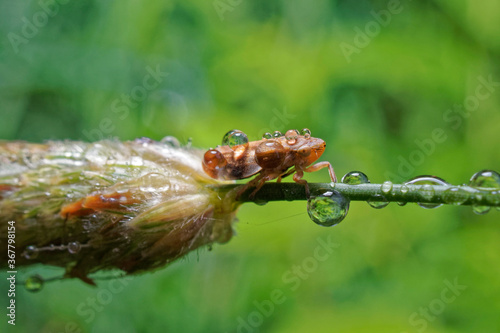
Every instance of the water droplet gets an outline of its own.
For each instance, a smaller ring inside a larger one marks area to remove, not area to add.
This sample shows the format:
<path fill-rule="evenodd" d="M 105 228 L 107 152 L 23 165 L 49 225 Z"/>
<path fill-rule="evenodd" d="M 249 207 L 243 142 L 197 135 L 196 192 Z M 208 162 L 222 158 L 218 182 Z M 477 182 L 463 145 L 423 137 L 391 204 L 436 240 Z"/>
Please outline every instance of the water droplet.
<path fill-rule="evenodd" d="M 311 136 L 311 131 L 307 128 L 303 128 L 301 132 L 301 135 L 305 137 L 306 138 L 310 138 Z"/>
<path fill-rule="evenodd" d="M 32 245 L 28 246 L 27 246 L 23 253 L 23 255 L 25 258 L 30 260 L 35 258 L 38 257 L 39 251 L 37 247 Z"/>
<path fill-rule="evenodd" d="M 269 202 L 265 200 L 255 200 L 254 202 L 256 205 L 263 206 L 267 204 Z"/>
<path fill-rule="evenodd" d="M 417 191 L 422 197 L 428 200 L 432 200 L 435 195 L 434 187 L 433 189 L 432 185 L 450 185 L 445 181 L 439 177 L 431 176 L 417 176 L 404 184 L 418 185 L 422 185 Z M 443 204 L 423 203 L 416 203 L 421 207 L 427 209 L 439 208 Z"/>
<path fill-rule="evenodd" d="M 474 213 L 479 215 L 483 215 L 489 212 L 491 208 L 490 206 L 486 206 L 472 205 L 472 209 Z"/>
<path fill-rule="evenodd" d="M 274 139 L 275 138 L 278 138 L 284 135 L 279 131 L 275 131 L 273 134 Z"/>
<path fill-rule="evenodd" d="M 341 222 L 347 214 L 349 209 L 349 200 L 342 195 L 337 191 L 328 191 L 320 195 L 308 198 L 307 209 L 308 213 L 312 221 L 319 225 L 328 227 L 333 226 Z"/>
<path fill-rule="evenodd" d="M 469 186 L 477 188 L 496 189 L 500 189 L 500 176 L 497 172 L 490 170 L 483 170 L 476 173 L 471 177 L 470 181 Z"/>
<path fill-rule="evenodd" d="M 409 192 L 409 190 L 408 186 L 404 185 L 402 185 L 400 189 L 401 193 L 405 194 Z"/>
<path fill-rule="evenodd" d="M 41 290 L 43 286 L 44 282 L 43 278 L 39 275 L 32 275 L 34 276 L 30 276 L 25 282 L 25 287 L 28 291 L 33 292 L 37 292 Z"/>
<path fill-rule="evenodd" d="M 390 181 L 385 181 L 381 186 L 381 190 L 384 194 L 388 194 L 392 191 L 393 187 L 393 183 Z"/>
<path fill-rule="evenodd" d="M 299 134 L 298 130 L 294 129 L 290 129 L 292 130 L 288 130 L 285 134 L 285 137 L 287 141 L 287 144 L 292 145 L 294 145 L 297 141 Z"/>
<path fill-rule="evenodd" d="M 351 171 L 343 176 L 340 182 L 351 185 L 356 185 L 368 183 L 370 182 L 368 178 L 363 172 L 357 171 Z"/>
<path fill-rule="evenodd" d="M 67 247 L 69 253 L 74 254 L 78 253 L 81 249 L 81 244 L 79 242 L 75 241 L 76 242 L 70 242 Z"/>
<path fill-rule="evenodd" d="M 497 206 L 500 202 L 500 191 L 495 191 L 490 193 L 492 194 L 487 197 L 488 202 L 492 204 L 493 205 Z M 498 210 L 500 207 L 497 207 Z"/>
<path fill-rule="evenodd" d="M 444 191 L 443 196 L 443 200 L 448 204 L 456 205 L 460 205 L 464 203 L 469 197 L 470 193 L 464 189 L 460 187 L 453 187 Z"/>
<path fill-rule="evenodd" d="M 230 131 L 225 134 L 222 140 L 222 145 L 224 146 L 226 145 L 232 148 L 240 145 L 247 146 L 249 141 L 247 135 L 243 132 L 235 129 Z"/>
<path fill-rule="evenodd" d="M 389 203 L 385 197 L 381 195 L 376 195 L 372 197 L 374 198 L 367 201 L 367 203 L 372 207 L 378 209 L 384 208 L 384 207 L 388 206 Z"/>
<path fill-rule="evenodd" d="M 268 132 L 267 132 L 263 134 L 262 139 L 269 139 L 273 138 L 272 134 Z"/>
<path fill-rule="evenodd" d="M 167 136 L 162 139 L 161 139 L 160 143 L 162 143 L 171 147 L 178 148 L 181 146 L 181 145 L 178 139 L 172 136 Z"/>
<path fill-rule="evenodd" d="M 398 202 L 396 203 L 400 206 L 404 206 L 408 203 L 406 202 Z"/>

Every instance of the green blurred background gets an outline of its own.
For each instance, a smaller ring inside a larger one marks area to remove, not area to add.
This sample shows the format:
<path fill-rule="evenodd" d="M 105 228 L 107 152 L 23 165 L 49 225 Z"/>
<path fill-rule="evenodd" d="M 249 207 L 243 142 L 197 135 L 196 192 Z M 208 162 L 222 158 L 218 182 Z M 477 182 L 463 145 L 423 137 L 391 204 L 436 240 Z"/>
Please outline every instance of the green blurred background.
<path fill-rule="evenodd" d="M 1 1 L 0 6 L 0 139 L 40 141 L 51 139 L 96 140 L 114 136 L 124 141 L 145 135 L 158 140 L 169 134 L 203 149 L 219 144 L 222 135 L 233 127 L 245 131 L 253 141 L 266 131 L 306 127 L 329 144 L 321 160 L 331 161 L 339 175 L 355 169 L 367 173 L 372 182 L 400 181 L 422 174 L 435 174 L 454 184 L 466 183 L 473 173 L 482 169 L 500 170 L 499 138 L 500 72 L 500 2 L 492 0 L 477 2 L 471 0 L 383 1 L 266 1 L 262 0 L 170 1 Z M 349 215 L 338 227 L 322 228 L 309 221 L 305 202 L 284 202 L 258 206 L 246 203 L 238 212 L 237 234 L 229 243 L 192 254 L 166 268 L 120 284 L 103 281 L 94 289 L 78 281 L 51 282 L 38 294 L 17 291 L 17 332 L 366 332 L 500 332 L 500 212 L 495 210 L 484 216 L 474 215 L 470 208 L 449 206 L 429 211 L 412 204 L 403 207 L 393 204 L 382 210 L 371 209 L 366 203 L 352 202 Z M 321 240 L 335 242 L 335 249 L 323 262 L 314 257 Z M 58 269 L 35 267 L 21 272 L 21 276 L 37 273 L 47 276 L 61 274 Z M 329 181 L 325 170 L 306 176 L 309 181 Z M 283 295 L 279 304 L 268 305 L 277 288 Z M 157 83 L 146 78 L 150 70 L 162 72 Z M 0 298 L 5 307 L 7 284 L 2 278 Z M 444 132 L 438 143 L 431 134 L 438 129 Z M 450 290 L 455 281 L 467 289 Z M 293 267 L 303 265 L 307 273 L 298 273 Z M 1 329 L 10 330 L 3 318 Z M 494 82 L 485 85 L 477 77 Z"/>

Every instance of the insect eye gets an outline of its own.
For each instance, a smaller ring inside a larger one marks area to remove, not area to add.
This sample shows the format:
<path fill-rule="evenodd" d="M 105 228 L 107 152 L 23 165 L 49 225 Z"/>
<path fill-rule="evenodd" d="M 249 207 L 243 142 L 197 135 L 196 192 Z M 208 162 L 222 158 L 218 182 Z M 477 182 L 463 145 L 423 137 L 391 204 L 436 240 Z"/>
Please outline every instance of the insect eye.
<path fill-rule="evenodd" d="M 298 149 L 298 154 L 304 157 L 306 157 L 310 155 L 311 153 L 311 148 L 307 146 L 305 146 Z"/>
<path fill-rule="evenodd" d="M 209 169 L 212 170 L 223 167 L 227 164 L 227 162 L 223 155 L 217 150 L 215 149 L 211 149 L 206 152 L 204 156 L 203 163 L 204 166 Z"/>
<path fill-rule="evenodd" d="M 263 168 L 275 168 L 281 165 L 285 157 L 286 152 L 283 146 L 278 142 L 274 140 L 266 140 L 257 147 L 255 151 L 255 157 L 257 164 Z"/>

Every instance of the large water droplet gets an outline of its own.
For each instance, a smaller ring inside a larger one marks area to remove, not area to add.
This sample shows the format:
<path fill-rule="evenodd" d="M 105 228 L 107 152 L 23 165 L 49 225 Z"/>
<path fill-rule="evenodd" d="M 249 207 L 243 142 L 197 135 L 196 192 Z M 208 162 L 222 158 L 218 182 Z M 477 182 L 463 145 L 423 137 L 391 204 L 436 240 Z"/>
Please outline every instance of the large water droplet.
<path fill-rule="evenodd" d="M 351 171 L 343 176 L 340 182 L 351 185 L 356 185 L 368 183 L 370 182 L 368 178 L 363 172 L 357 171 Z"/>
<path fill-rule="evenodd" d="M 392 191 L 393 187 L 393 183 L 390 181 L 385 181 L 381 186 L 381 190 L 384 194 L 388 194 Z"/>
<path fill-rule="evenodd" d="M 27 259 L 31 260 L 36 258 L 38 256 L 39 252 L 38 248 L 36 246 L 30 245 L 31 246 L 27 246 L 23 253 L 23 256 Z"/>
<path fill-rule="evenodd" d="M 469 186 L 477 188 L 492 189 L 500 189 L 500 175 L 496 172 L 492 170 L 483 170 L 476 173 L 471 177 L 470 181 Z"/>
<path fill-rule="evenodd" d="M 464 203 L 469 197 L 470 193 L 464 189 L 460 187 L 453 187 L 444 191 L 443 196 L 443 200 L 448 204 L 456 205 L 460 205 Z"/>
<path fill-rule="evenodd" d="M 78 253 L 81 249 L 81 244 L 79 242 L 75 241 L 76 242 L 70 242 L 68 245 L 68 252 L 72 254 L 74 254 Z"/>
<path fill-rule="evenodd" d="M 34 276 L 30 276 L 25 282 L 25 287 L 28 291 L 33 292 L 37 292 L 41 290 L 43 286 L 44 282 L 44 281 L 41 276 L 37 275 L 32 275 Z"/>
<path fill-rule="evenodd" d="M 389 203 L 385 197 L 381 195 L 376 195 L 371 199 L 366 202 L 372 207 L 377 209 L 381 209 L 389 205 Z"/>
<path fill-rule="evenodd" d="M 222 140 L 222 145 L 224 146 L 226 145 L 233 149 L 235 147 L 241 145 L 248 145 L 249 140 L 248 139 L 247 135 L 243 132 L 235 129 L 230 131 L 225 134 Z"/>
<path fill-rule="evenodd" d="M 328 191 L 320 195 L 308 198 L 307 209 L 308 213 L 312 221 L 319 225 L 329 227 L 338 224 L 344 219 L 348 212 L 349 208 L 349 200 L 342 195 L 337 191 Z"/>
<path fill-rule="evenodd" d="M 421 195 L 422 197 L 428 200 L 432 200 L 435 196 L 435 192 L 432 185 L 448 185 L 448 183 L 442 179 L 438 177 L 432 176 L 417 176 L 404 184 L 419 185 L 423 185 L 417 190 Z M 419 206 L 426 209 L 431 209 L 440 207 L 443 204 L 423 203 L 418 203 Z"/>

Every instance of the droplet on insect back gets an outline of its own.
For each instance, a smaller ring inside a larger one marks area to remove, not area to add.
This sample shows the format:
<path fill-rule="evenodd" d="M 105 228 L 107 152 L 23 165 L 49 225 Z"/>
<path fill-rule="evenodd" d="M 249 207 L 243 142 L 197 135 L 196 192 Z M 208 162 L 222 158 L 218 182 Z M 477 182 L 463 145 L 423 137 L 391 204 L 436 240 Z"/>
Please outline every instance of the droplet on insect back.
<path fill-rule="evenodd" d="M 247 136 L 244 132 L 235 129 L 230 131 L 225 134 L 222 140 L 222 145 L 224 146 L 226 145 L 233 149 L 237 146 L 242 145 L 248 145 L 249 141 Z"/>
<path fill-rule="evenodd" d="M 303 128 L 301 132 L 301 135 L 305 137 L 306 138 L 310 138 L 311 136 L 311 131 L 307 128 Z"/>
<path fill-rule="evenodd" d="M 263 134 L 262 139 L 272 139 L 273 137 L 271 133 L 267 132 Z"/>
<path fill-rule="evenodd" d="M 372 208 L 381 209 L 386 207 L 390 204 L 389 203 L 385 197 L 381 195 L 375 195 L 374 194 L 373 199 L 368 200 L 367 202 Z"/>
<path fill-rule="evenodd" d="M 292 130 L 288 130 L 285 134 L 285 137 L 288 145 L 294 145 L 297 141 L 299 134 L 298 130 L 294 129 L 290 129 Z"/>
<path fill-rule="evenodd" d="M 307 208 L 308 214 L 312 221 L 321 226 L 329 227 L 338 224 L 344 219 L 348 212 L 349 208 L 349 200 L 342 195 L 337 191 L 328 191 L 320 195 L 311 197 L 308 199 Z"/>
<path fill-rule="evenodd" d="M 431 186 L 436 185 L 450 185 L 445 181 L 439 177 L 431 176 L 418 176 L 405 183 L 411 185 L 423 185 L 416 191 L 424 198 L 428 200 L 432 200 L 434 198 L 435 194 L 434 188 Z M 443 204 L 423 203 L 416 203 L 421 207 L 427 209 L 439 208 Z"/>
<path fill-rule="evenodd" d="M 500 189 L 500 176 L 497 172 L 490 170 L 483 170 L 476 173 L 471 177 L 469 185 L 471 187 L 477 188 L 492 189 Z"/>
<path fill-rule="evenodd" d="M 68 247 L 67 245 L 68 251 L 69 253 L 74 254 L 78 253 L 81 249 L 81 244 L 79 242 L 75 241 L 76 242 L 72 242 L 68 243 Z"/>
<path fill-rule="evenodd" d="M 278 138 L 284 135 L 279 131 L 275 131 L 273 134 L 274 139 L 275 138 Z"/>
<path fill-rule="evenodd" d="M 460 187 L 453 187 L 448 189 L 443 192 L 443 200 L 448 204 L 456 205 L 460 205 L 464 203 L 470 196 L 470 193 L 464 189 Z"/>
<path fill-rule="evenodd" d="M 393 183 L 390 181 L 385 181 L 381 186 L 381 190 L 384 194 L 388 194 L 392 191 L 393 187 Z"/>
<path fill-rule="evenodd" d="M 343 176 L 341 182 L 346 184 L 353 185 L 365 184 L 370 182 L 368 178 L 363 172 L 357 171 L 351 171 Z"/>
<path fill-rule="evenodd" d="M 32 275 L 34 276 L 30 276 L 25 282 L 25 287 L 28 291 L 33 292 L 37 292 L 41 290 L 43 286 L 44 282 L 44 281 L 41 276 L 37 275 Z"/>
<path fill-rule="evenodd" d="M 31 245 L 27 247 L 26 248 L 23 253 L 23 256 L 27 259 L 32 260 L 30 259 L 34 259 L 38 256 L 39 252 L 38 248 L 35 246 Z"/>

